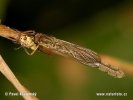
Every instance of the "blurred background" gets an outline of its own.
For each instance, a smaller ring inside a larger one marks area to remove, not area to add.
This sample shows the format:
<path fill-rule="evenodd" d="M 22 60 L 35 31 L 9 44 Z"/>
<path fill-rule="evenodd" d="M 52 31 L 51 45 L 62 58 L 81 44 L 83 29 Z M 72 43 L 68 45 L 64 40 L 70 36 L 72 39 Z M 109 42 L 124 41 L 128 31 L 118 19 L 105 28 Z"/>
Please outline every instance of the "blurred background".
<path fill-rule="evenodd" d="M 101 54 L 109 55 L 118 59 L 122 62 L 129 63 L 132 70 L 133 54 L 133 4 L 132 0 L 0 0 L 0 15 L 1 23 L 16 29 L 24 31 L 29 30 L 35 30 L 46 34 L 51 35 L 64 40 L 78 44 L 91 49 Z M 13 49 L 19 47 L 19 46 L 4 38 L 0 37 L 0 53 L 22 84 L 26 87 L 32 92 L 37 92 L 37 97 L 41 100 L 131 100 L 133 91 L 133 74 L 126 73 L 126 77 L 122 79 L 118 79 L 111 77 L 104 73 L 91 67 L 87 67 L 71 60 L 58 56 L 44 54 L 40 52 L 36 52 L 33 56 L 29 56 L 25 53 L 23 49 L 15 50 Z M 4 95 L 5 92 L 17 92 L 10 82 L 0 73 L 0 98 L 3 100 L 23 100 L 22 97 L 16 96 L 12 96 L 14 97 Z M 97 96 L 95 95 L 100 92 L 101 93 L 115 92 L 126 93 L 129 95 L 125 96 Z"/>

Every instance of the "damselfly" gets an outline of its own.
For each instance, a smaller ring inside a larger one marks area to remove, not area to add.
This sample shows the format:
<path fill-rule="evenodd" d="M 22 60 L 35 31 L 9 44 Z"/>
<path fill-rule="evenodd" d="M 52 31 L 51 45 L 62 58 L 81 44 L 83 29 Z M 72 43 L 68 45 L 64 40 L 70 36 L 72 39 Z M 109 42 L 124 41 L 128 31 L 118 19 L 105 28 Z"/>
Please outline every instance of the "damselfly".
<path fill-rule="evenodd" d="M 97 68 L 102 71 L 108 73 L 108 74 L 117 78 L 122 78 L 124 75 L 123 71 L 121 71 L 118 67 L 114 67 L 114 66 L 108 64 L 104 64 L 101 60 L 101 58 L 98 54 L 91 50 L 80 46 L 63 40 L 61 40 L 51 36 L 47 36 L 46 34 L 38 33 L 37 33 L 34 31 L 26 31 L 22 32 L 17 30 L 14 30 L 4 25 L 0 25 L 0 30 L 1 36 L 2 36 L 15 42 L 21 44 L 21 45 L 25 50 L 28 54 L 32 55 L 37 50 L 39 50 L 43 52 L 48 52 L 59 55 L 66 57 L 68 57 L 72 58 L 78 62 L 88 66 L 90 66 L 94 68 Z M 32 53 L 28 53 L 26 49 L 27 48 L 33 50 Z"/>
<path fill-rule="evenodd" d="M 107 72 L 108 74 L 117 78 L 122 78 L 124 75 L 124 73 L 117 67 L 112 66 L 108 64 L 104 64 L 101 60 L 101 58 L 98 54 L 91 50 L 80 46 L 63 40 L 61 40 L 51 36 L 48 36 L 45 34 L 32 32 L 36 34 L 33 34 L 29 33 L 29 31 L 23 32 L 24 34 L 21 35 L 19 40 L 18 42 L 23 46 L 31 49 L 34 51 L 30 54 L 32 54 L 38 49 L 44 52 L 48 52 L 52 53 L 66 57 L 70 57 L 78 62 L 83 64 L 89 66 L 96 68 L 104 72 Z"/>

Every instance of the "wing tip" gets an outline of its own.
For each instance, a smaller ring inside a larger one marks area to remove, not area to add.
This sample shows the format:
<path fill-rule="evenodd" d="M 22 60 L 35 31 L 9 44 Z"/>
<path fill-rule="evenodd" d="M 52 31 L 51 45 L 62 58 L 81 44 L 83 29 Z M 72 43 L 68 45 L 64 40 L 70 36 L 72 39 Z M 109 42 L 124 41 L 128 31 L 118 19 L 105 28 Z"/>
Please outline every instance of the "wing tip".
<path fill-rule="evenodd" d="M 98 69 L 104 72 L 109 73 L 107 74 L 116 78 L 121 78 L 125 77 L 125 73 L 117 67 L 115 67 L 110 65 L 106 65 L 101 63 L 101 65 L 100 63 Z"/>

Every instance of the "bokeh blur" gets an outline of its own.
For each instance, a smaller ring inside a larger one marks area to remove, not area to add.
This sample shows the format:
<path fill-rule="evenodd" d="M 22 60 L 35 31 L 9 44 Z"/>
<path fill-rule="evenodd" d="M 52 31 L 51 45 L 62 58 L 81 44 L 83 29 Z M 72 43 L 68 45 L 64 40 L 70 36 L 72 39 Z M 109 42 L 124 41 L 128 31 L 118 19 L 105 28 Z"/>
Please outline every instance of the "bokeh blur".
<path fill-rule="evenodd" d="M 101 54 L 105 54 L 119 59 L 123 62 L 128 62 L 126 63 L 132 64 L 133 60 L 133 4 L 132 0 L 0 0 L 0 18 L 2 21 L 1 23 L 16 29 L 24 31 L 29 30 L 35 30 L 46 34 L 51 35 L 64 40 L 78 44 L 91 49 Z M 25 53 L 23 49 L 15 50 L 13 49 L 19 47 L 19 46 L 4 38 L 0 37 L 0 53 L 3 57 L 14 73 L 23 85 L 28 88 L 32 92 L 37 92 L 37 97 L 41 100 L 131 100 L 133 97 L 133 74 L 127 75 L 122 79 L 118 79 L 111 77 L 104 73 L 96 69 L 79 64 L 77 62 L 59 56 L 53 55 L 49 55 L 38 52 L 31 56 L 29 56 Z M 17 91 L 4 76 L 0 73 L 0 100 L 22 100 L 22 97 L 18 96 L 5 96 L 4 93 L 7 92 L 17 92 Z M 97 96 L 96 93 L 127 93 L 127 96 Z"/>

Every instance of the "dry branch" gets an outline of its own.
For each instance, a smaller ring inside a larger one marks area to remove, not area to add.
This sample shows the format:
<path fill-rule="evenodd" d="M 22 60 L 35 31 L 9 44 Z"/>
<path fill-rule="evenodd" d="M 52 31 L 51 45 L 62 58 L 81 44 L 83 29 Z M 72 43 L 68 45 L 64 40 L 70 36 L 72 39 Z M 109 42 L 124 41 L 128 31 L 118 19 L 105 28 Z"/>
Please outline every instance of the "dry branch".
<path fill-rule="evenodd" d="M 19 92 L 19 93 L 23 93 L 27 94 L 31 92 L 23 86 L 18 80 L 10 69 L 1 56 L 0 54 L 0 70 L 3 75 L 8 79 Z M 35 96 L 27 95 L 26 96 L 22 95 L 25 100 L 38 100 Z"/>
<path fill-rule="evenodd" d="M 101 57 L 104 62 L 109 63 L 116 66 L 120 66 L 118 67 L 120 68 L 127 74 L 133 76 L 133 63 L 129 63 L 124 61 L 117 58 L 112 57 L 108 55 L 102 54 L 101 53 Z"/>

